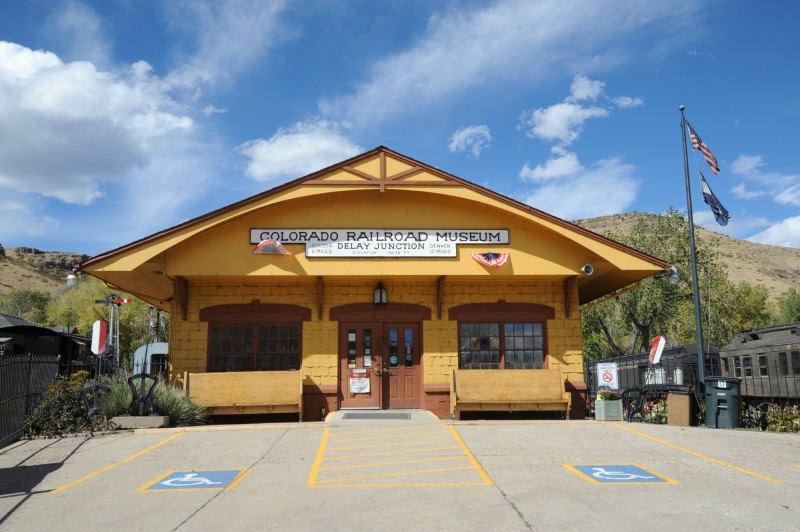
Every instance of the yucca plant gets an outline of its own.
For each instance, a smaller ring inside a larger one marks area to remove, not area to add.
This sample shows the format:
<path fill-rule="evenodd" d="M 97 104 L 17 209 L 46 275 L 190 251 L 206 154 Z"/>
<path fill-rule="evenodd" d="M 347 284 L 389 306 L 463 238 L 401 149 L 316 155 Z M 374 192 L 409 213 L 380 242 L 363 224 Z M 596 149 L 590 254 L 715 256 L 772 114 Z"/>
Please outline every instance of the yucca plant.
<path fill-rule="evenodd" d="M 206 422 L 207 418 L 204 407 L 193 403 L 184 391 L 160 380 L 153 391 L 152 400 L 154 413 L 170 417 L 170 426 L 186 426 L 202 424 Z M 111 392 L 106 395 L 100 408 L 102 415 L 110 419 L 115 416 L 127 414 L 131 404 L 133 397 L 127 378 L 120 376 L 114 376 L 104 379 L 103 383 L 110 388 Z"/>

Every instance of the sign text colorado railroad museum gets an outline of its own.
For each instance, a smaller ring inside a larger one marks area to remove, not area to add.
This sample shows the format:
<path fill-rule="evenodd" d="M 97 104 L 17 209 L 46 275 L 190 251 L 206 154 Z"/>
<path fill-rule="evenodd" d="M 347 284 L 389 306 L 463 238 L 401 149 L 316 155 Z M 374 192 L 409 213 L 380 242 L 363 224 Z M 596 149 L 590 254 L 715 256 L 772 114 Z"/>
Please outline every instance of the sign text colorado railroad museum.
<path fill-rule="evenodd" d="M 169 381 L 183 383 L 198 401 L 224 413 L 297 411 L 304 420 L 320 420 L 325 412 L 349 408 L 423 408 L 443 418 L 468 410 L 569 410 L 570 418 L 584 417 L 585 392 L 580 307 L 665 270 L 670 264 L 381 146 L 358 156 L 82 262 L 80 268 L 118 290 L 126 291 L 170 313 Z"/>

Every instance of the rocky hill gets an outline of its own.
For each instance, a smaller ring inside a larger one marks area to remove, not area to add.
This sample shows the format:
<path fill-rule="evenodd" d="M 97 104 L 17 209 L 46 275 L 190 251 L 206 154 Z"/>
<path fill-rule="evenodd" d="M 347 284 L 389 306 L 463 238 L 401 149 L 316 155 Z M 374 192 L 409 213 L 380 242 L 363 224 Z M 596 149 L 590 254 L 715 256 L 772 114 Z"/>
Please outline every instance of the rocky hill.
<path fill-rule="evenodd" d="M 736 283 L 744 281 L 754 285 L 761 284 L 767 288 L 771 299 L 776 299 L 791 287 L 800 288 L 800 249 L 759 244 L 737 239 L 696 226 L 696 236 L 706 242 L 715 243 L 722 262 L 727 266 L 730 281 Z M 574 223 L 599 234 L 605 234 L 609 231 L 624 233 L 630 230 L 641 216 L 656 216 L 651 214 L 633 212 L 572 221 Z"/>
<path fill-rule="evenodd" d="M 698 227 L 698 237 L 708 242 L 715 241 L 722 261 L 726 264 L 731 282 L 747 281 L 752 284 L 763 284 L 768 289 L 771 299 L 775 299 L 791 287 L 800 288 L 800 249 L 757 244 L 736 239 Z M 90 257 L 78 253 L 43 251 L 32 248 L 5 248 L 0 245 L 0 296 L 16 288 L 44 290 L 54 292 L 65 286 L 66 278 L 75 264 Z M 603 235 L 610 230 L 625 232 L 634 226 L 639 216 L 656 216 L 651 214 L 633 212 L 578 220 L 572 222 L 595 232 Z"/>
<path fill-rule="evenodd" d="M 43 290 L 52 293 L 65 286 L 67 276 L 78 262 L 88 259 L 89 255 L 66 252 L 43 251 L 33 248 L 22 247 L 18 248 L 4 248 L 0 244 L 0 295 L 15 289 L 24 289 Z"/>

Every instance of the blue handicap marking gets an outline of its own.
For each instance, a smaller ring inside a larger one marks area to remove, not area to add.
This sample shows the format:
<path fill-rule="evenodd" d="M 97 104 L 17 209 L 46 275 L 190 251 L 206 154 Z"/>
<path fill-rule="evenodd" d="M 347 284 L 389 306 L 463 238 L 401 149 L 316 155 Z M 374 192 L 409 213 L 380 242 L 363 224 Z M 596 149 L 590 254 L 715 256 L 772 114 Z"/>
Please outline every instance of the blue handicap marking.
<path fill-rule="evenodd" d="M 145 487 L 145 491 L 162 490 L 191 489 L 193 490 L 206 489 L 223 490 L 227 488 L 242 475 L 245 470 L 213 470 L 211 471 L 175 471 L 170 473 Z"/>
<path fill-rule="evenodd" d="M 670 479 L 656 474 L 637 465 L 570 465 L 569 468 L 584 476 L 589 480 L 595 483 L 676 483 Z"/>

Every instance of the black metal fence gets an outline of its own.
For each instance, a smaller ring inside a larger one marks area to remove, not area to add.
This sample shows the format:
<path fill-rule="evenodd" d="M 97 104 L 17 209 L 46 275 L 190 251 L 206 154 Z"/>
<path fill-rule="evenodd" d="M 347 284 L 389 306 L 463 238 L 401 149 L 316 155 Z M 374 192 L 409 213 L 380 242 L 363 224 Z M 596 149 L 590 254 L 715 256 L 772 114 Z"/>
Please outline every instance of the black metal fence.
<path fill-rule="evenodd" d="M 0 357 L 0 449 L 19 438 L 23 434 L 25 418 L 32 413 L 59 371 L 59 355 L 44 355 L 28 354 L 26 355 L 8 355 Z"/>

